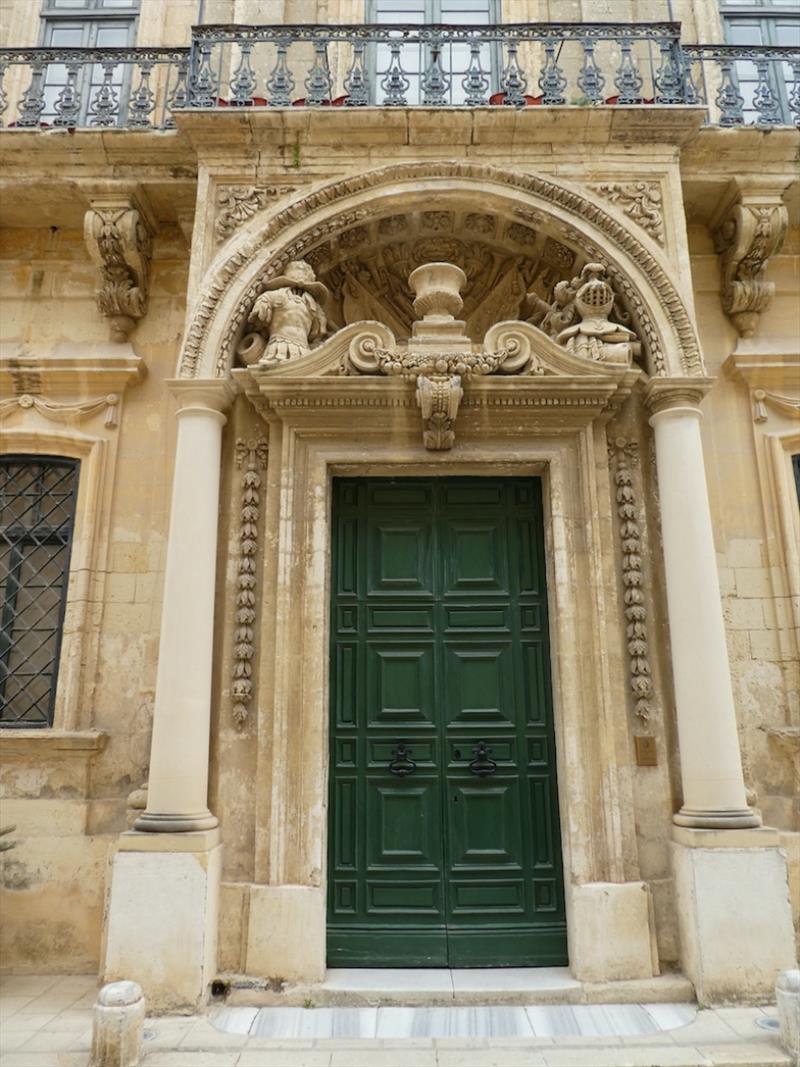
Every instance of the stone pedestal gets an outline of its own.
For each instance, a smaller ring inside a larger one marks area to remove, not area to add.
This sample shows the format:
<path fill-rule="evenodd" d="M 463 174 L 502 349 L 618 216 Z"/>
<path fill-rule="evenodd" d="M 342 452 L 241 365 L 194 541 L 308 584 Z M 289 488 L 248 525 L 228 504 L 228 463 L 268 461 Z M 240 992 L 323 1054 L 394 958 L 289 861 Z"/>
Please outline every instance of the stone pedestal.
<path fill-rule="evenodd" d="M 581 981 L 615 981 L 650 978 L 658 974 L 658 958 L 651 922 L 651 905 L 648 885 L 642 881 L 621 883 L 591 883 L 574 887 L 572 893 L 572 907 L 567 919 L 570 938 L 570 965 L 574 977 Z"/>
<path fill-rule="evenodd" d="M 684 973 L 693 983 L 701 1006 L 748 1000 L 758 1002 L 772 999 L 778 973 L 796 965 L 785 853 L 779 847 L 779 833 L 773 829 L 708 830 L 673 827 L 672 860 L 681 943 L 681 956 Z"/>
<path fill-rule="evenodd" d="M 103 980 L 109 982 L 134 974 L 154 1012 L 197 1010 L 204 1002 L 208 986 L 215 974 L 221 853 L 218 829 L 202 832 L 171 834 L 144 834 L 133 830 L 123 834 L 113 862 L 107 924 Z"/>

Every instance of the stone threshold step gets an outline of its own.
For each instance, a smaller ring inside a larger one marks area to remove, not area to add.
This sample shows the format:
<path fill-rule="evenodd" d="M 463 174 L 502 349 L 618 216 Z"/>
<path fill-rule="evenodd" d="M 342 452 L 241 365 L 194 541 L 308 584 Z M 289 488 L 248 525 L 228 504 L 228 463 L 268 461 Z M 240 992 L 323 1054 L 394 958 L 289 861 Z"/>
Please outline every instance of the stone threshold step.
<path fill-rule="evenodd" d="M 445 1039 L 482 1040 L 557 1039 L 581 1038 L 600 1041 L 627 1038 L 639 1039 L 682 1028 L 696 1021 L 696 1007 L 688 1004 L 607 1004 L 603 1005 L 558 1005 L 443 1007 L 318 1008 L 314 1007 L 228 1007 L 216 1009 L 209 1014 L 209 1023 L 222 1033 L 246 1035 L 250 1038 L 287 1041 L 368 1040 L 430 1040 Z"/>
<path fill-rule="evenodd" d="M 228 974 L 218 976 L 226 990 L 223 1002 L 228 1006 L 366 1007 L 389 1006 L 421 1006 L 434 1007 L 483 1005 L 524 1006 L 534 1004 L 649 1004 L 694 1002 L 695 996 L 692 984 L 682 975 L 669 974 L 647 979 L 612 982 L 580 982 L 573 978 L 567 968 L 523 968 L 458 970 L 436 969 L 330 969 L 322 983 L 294 984 L 244 975 Z"/>

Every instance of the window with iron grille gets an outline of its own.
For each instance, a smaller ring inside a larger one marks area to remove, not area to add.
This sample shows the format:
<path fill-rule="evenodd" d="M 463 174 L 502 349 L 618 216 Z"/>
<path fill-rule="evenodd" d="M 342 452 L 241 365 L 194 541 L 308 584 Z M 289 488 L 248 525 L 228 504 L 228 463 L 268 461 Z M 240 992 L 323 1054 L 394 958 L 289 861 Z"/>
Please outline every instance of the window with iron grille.
<path fill-rule="evenodd" d="M 43 0 L 41 45 L 52 48 L 95 48 L 102 49 L 134 46 L 136 42 L 136 23 L 141 0 Z M 76 125 L 83 126 L 95 124 L 92 104 L 104 83 L 105 71 L 100 63 L 81 68 L 76 88 L 81 103 Z M 49 64 L 45 84 L 45 110 L 41 116 L 42 122 L 51 123 L 58 116 L 54 104 L 68 81 L 67 67 L 63 64 Z M 117 63 L 105 88 L 112 93 L 117 107 L 124 114 L 130 89 L 130 69 L 125 65 Z"/>
<path fill-rule="evenodd" d="M 370 0 L 367 10 L 367 21 L 379 24 L 396 24 L 410 27 L 427 24 L 462 25 L 485 25 L 499 21 L 499 0 Z M 473 58 L 467 43 L 456 43 L 445 44 L 440 56 L 441 67 L 447 83 L 445 103 L 463 104 L 466 93 L 462 83 Z M 404 73 L 410 82 L 406 95 L 408 105 L 417 105 L 424 102 L 423 76 L 431 61 L 431 49 L 416 44 L 401 47 L 399 59 Z M 498 88 L 499 50 L 496 45 L 484 42 L 480 47 L 479 56 L 481 70 L 489 79 L 490 92 Z M 368 58 L 372 71 L 371 83 L 379 87 L 393 63 L 389 45 L 379 44 Z"/>
<path fill-rule="evenodd" d="M 0 674 L 0 727 L 45 727 L 52 726 L 62 628 L 66 598 L 79 469 L 79 461 L 65 458 L 14 455 L 0 457 Z"/>
<path fill-rule="evenodd" d="M 800 18 L 797 14 L 797 0 L 721 0 L 720 8 L 724 24 L 727 43 L 742 46 L 783 46 L 800 47 Z M 792 120 L 787 98 L 795 77 L 790 63 L 770 63 L 765 66 L 764 78 L 760 77 L 756 63 L 742 60 L 735 63 L 735 73 L 738 90 L 744 101 L 743 111 L 745 123 L 756 121 L 760 110 L 757 104 L 756 93 L 766 88 L 774 94 L 776 116 L 783 124 L 791 124 Z"/>

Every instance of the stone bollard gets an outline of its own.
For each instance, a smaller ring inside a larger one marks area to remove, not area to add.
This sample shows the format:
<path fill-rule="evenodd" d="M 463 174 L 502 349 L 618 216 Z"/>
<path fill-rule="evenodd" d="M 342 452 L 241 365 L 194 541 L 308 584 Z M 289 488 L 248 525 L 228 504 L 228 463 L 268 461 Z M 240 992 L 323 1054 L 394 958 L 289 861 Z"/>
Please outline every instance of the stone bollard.
<path fill-rule="evenodd" d="M 785 1048 L 793 1058 L 792 1062 L 796 1064 L 800 1063 L 800 970 L 795 969 L 782 972 L 779 976 L 776 983 L 776 997 L 780 1026 L 781 1041 Z"/>
<path fill-rule="evenodd" d="M 137 1067 L 140 1061 L 145 1011 L 145 1002 L 141 987 L 133 981 L 117 981 L 101 987 L 94 1010 L 91 1067 Z"/>

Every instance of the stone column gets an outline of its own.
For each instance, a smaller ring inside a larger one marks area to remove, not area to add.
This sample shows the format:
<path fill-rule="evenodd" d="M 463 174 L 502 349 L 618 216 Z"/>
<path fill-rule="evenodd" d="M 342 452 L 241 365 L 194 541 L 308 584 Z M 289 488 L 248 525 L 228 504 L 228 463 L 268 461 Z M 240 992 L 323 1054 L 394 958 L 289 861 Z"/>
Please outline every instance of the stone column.
<path fill-rule="evenodd" d="M 132 830 L 122 834 L 112 867 L 102 977 L 105 982 L 131 978 L 142 986 L 154 1011 L 195 1011 L 203 1005 L 209 983 L 215 974 L 221 851 L 218 823 L 207 807 L 213 625 L 222 429 L 233 389 L 229 381 L 185 381 L 168 383 L 178 402 L 178 427 L 157 678 L 147 806 Z"/>
<path fill-rule="evenodd" d="M 750 827 L 760 825 L 760 817 L 747 807 L 741 762 L 701 438 L 699 401 L 709 385 L 705 380 L 654 379 L 647 396 L 655 438 L 670 634 L 684 804 L 674 818 L 676 825 L 705 828 Z"/>
<path fill-rule="evenodd" d="M 232 390 L 228 382 L 197 382 L 177 380 L 169 384 L 179 403 L 178 429 L 166 566 L 146 811 L 134 823 L 135 830 L 150 832 L 180 832 L 206 830 L 217 826 L 217 820 L 208 809 L 207 800 L 214 601 L 219 505 L 221 433 Z"/>
<path fill-rule="evenodd" d="M 700 431 L 700 401 L 710 383 L 702 379 L 654 379 L 646 394 L 655 434 L 668 609 L 684 804 L 674 818 L 671 852 L 683 971 L 693 983 L 700 1005 L 770 997 L 777 972 L 794 966 L 793 934 L 785 855 L 780 849 L 778 831 L 760 827 L 760 817 L 747 807 L 742 771 Z"/>

